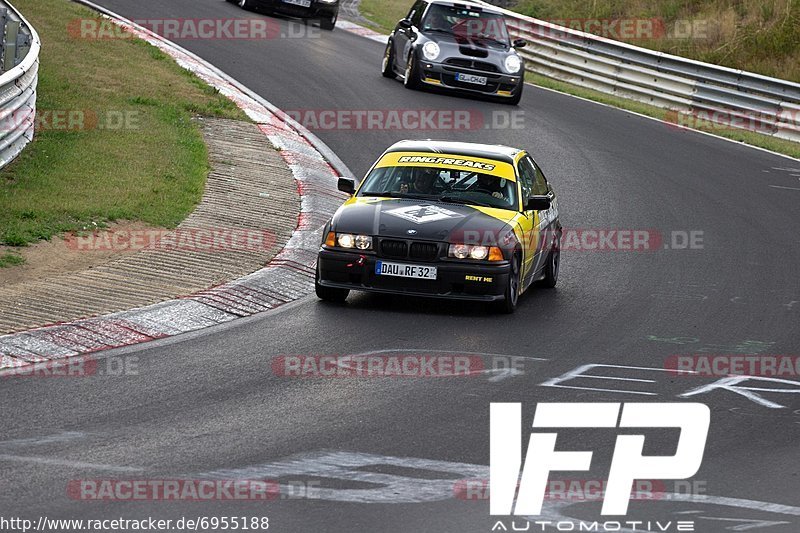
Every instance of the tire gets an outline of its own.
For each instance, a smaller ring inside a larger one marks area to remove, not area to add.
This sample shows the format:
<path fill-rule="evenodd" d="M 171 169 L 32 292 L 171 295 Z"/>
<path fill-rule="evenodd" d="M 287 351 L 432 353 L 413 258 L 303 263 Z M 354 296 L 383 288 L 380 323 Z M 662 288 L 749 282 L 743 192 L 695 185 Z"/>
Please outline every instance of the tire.
<path fill-rule="evenodd" d="M 543 279 L 537 282 L 537 287 L 548 288 L 553 288 L 556 286 L 558 279 L 560 267 L 560 251 L 556 249 L 553 249 L 548 256 L 547 261 L 545 265 L 544 272 L 545 275 Z"/>
<path fill-rule="evenodd" d="M 392 79 L 396 79 L 396 74 L 394 70 L 394 51 L 393 42 L 389 41 L 385 50 L 382 63 L 382 76 L 386 78 Z"/>
<path fill-rule="evenodd" d="M 504 300 L 498 302 L 498 310 L 504 314 L 511 314 L 515 312 L 519 299 L 520 277 L 520 262 L 519 255 L 515 254 L 511 263 L 511 269 L 509 276 L 508 283 L 506 287 Z"/>
<path fill-rule="evenodd" d="M 320 20 L 320 27 L 325 30 L 329 31 L 333 31 L 335 27 L 338 20 L 338 10 L 328 19 L 324 19 Z"/>
<path fill-rule="evenodd" d="M 341 304 L 344 303 L 350 292 L 348 289 L 342 289 L 327 287 L 325 287 L 319 284 L 320 275 L 319 272 L 319 265 L 317 265 L 315 279 L 315 291 L 318 298 L 324 301 Z"/>
<path fill-rule="evenodd" d="M 420 87 L 419 70 L 417 62 L 415 57 L 415 53 L 412 51 L 409 56 L 408 62 L 405 71 L 405 75 L 404 84 L 407 89 L 414 90 L 418 89 Z"/>

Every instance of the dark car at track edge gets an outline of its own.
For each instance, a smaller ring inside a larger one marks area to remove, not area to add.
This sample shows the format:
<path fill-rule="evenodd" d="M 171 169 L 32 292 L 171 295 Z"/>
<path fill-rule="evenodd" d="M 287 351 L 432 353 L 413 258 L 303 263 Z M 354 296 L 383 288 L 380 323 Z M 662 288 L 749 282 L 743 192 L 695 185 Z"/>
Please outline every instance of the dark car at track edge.
<path fill-rule="evenodd" d="M 319 21 L 320 26 L 326 30 L 333 30 L 338 19 L 340 0 L 226 0 L 229 2 L 236 3 L 245 10 L 263 10 L 267 12 L 280 14 L 293 17 Z"/>

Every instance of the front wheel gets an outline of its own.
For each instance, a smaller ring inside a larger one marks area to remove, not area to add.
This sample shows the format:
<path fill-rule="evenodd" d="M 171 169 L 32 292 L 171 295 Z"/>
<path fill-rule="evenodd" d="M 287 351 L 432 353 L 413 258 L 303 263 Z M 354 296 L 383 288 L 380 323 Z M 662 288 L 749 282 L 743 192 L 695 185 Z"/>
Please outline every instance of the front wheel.
<path fill-rule="evenodd" d="M 320 279 L 319 265 L 317 265 L 315 279 L 315 292 L 319 299 L 329 302 L 336 303 L 344 303 L 350 292 L 348 289 L 343 289 L 327 287 L 320 285 L 319 281 Z"/>
<path fill-rule="evenodd" d="M 512 314 L 516 310 L 519 298 L 520 276 L 520 262 L 519 258 L 516 254 L 511 261 L 511 268 L 509 274 L 508 282 L 506 287 L 504 300 L 498 303 L 499 311 L 505 314 Z"/>
<path fill-rule="evenodd" d="M 420 85 L 419 74 L 419 70 L 415 58 L 415 54 L 412 52 L 409 56 L 405 72 L 404 84 L 406 88 L 413 90 L 418 89 Z"/>
<path fill-rule="evenodd" d="M 391 79 L 395 79 L 396 75 L 394 69 L 394 49 L 393 42 L 389 41 L 385 50 L 382 62 L 382 76 Z"/>

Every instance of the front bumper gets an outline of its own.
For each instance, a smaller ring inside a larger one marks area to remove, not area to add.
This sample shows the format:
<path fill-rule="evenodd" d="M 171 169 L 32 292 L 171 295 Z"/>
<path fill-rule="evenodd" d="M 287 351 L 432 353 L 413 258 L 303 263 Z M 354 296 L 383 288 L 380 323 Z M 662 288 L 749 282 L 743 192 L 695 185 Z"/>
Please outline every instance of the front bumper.
<path fill-rule="evenodd" d="M 428 85 L 478 94 L 489 95 L 511 98 L 518 90 L 523 81 L 523 73 L 513 75 L 497 72 L 489 72 L 443 63 L 432 62 L 421 59 L 420 64 L 420 81 Z M 487 78 L 487 85 L 480 85 L 463 82 L 455 79 L 457 73 L 471 74 Z"/>
<path fill-rule="evenodd" d="M 254 0 L 254 7 L 263 9 L 293 17 L 304 18 L 319 18 L 328 19 L 338 12 L 339 7 L 339 3 L 323 3 L 318 0 L 312 0 L 311 5 L 309 8 L 287 3 L 282 0 Z"/>
<path fill-rule="evenodd" d="M 424 262 L 406 259 L 380 258 L 375 256 L 322 248 L 318 254 L 319 278 L 319 284 L 326 287 L 364 291 L 452 299 L 482 301 L 495 301 L 503 299 L 508 282 L 510 264 L 506 261 L 491 264 L 466 262 L 446 261 Z M 374 272 L 377 260 L 437 267 L 437 280 L 425 280 L 379 275 Z"/>

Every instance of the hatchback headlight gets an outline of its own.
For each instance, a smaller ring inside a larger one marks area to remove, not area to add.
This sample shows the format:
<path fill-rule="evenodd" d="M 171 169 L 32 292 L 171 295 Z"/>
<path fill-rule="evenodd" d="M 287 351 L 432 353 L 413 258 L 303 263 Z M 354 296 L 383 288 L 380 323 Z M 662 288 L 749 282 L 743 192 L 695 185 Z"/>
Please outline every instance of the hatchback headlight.
<path fill-rule="evenodd" d="M 515 53 L 506 57 L 505 62 L 505 68 L 508 73 L 514 74 L 519 72 L 522 66 L 522 60 Z"/>
<path fill-rule="evenodd" d="M 436 60 L 440 54 L 440 48 L 437 43 L 432 41 L 428 41 L 423 45 L 422 50 L 424 56 L 426 60 L 432 61 Z"/>

